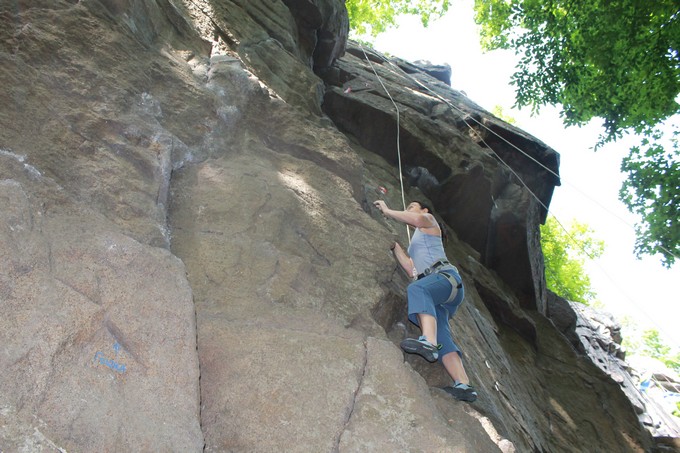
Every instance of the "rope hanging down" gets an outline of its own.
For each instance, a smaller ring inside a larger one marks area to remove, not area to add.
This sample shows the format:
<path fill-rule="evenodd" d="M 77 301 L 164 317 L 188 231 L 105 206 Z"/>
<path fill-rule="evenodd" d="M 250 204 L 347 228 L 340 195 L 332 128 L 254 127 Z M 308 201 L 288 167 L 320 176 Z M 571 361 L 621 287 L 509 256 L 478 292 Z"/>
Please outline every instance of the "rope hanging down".
<path fill-rule="evenodd" d="M 476 132 L 465 118 L 466 112 L 454 105 L 449 101 L 409 74 L 400 69 L 392 62 L 381 56 L 382 60 L 398 70 L 415 83 L 430 93 L 439 100 L 458 112 L 463 115 L 463 121 L 471 131 Z M 557 173 L 520 148 L 503 137 L 478 120 L 473 117 L 469 117 L 474 122 L 513 148 L 545 170 L 556 177 L 562 179 Z M 544 209 L 554 217 L 560 226 L 565 232 L 570 237 L 566 229 L 556 217 L 550 212 L 548 208 L 529 188 L 519 176 L 480 136 L 480 139 L 485 146 L 492 151 L 495 156 L 513 173 L 522 184 Z M 571 187 L 575 189 L 585 197 L 592 201 L 629 228 L 634 230 L 634 227 L 615 213 L 566 180 L 565 182 Z M 676 254 L 664 247 L 660 246 L 665 252 L 680 260 Z M 582 250 L 592 259 L 594 259 L 586 250 Z"/>
<path fill-rule="evenodd" d="M 552 215 L 571 241 L 578 245 L 585 254 L 594 260 L 594 257 L 571 236 L 565 227 L 523 180 L 493 149 L 480 137 L 482 142 L 499 160 L 504 166 L 508 168 L 511 172 L 526 189 L 550 215 Z M 465 124 L 470 130 L 476 133 L 475 129 L 469 124 L 465 117 L 469 114 L 454 105 L 446 99 L 410 75 L 399 68 L 393 63 L 382 56 L 380 58 L 408 78 L 454 110 L 460 113 Z M 494 131 L 473 117 L 468 117 L 480 126 L 506 143 L 532 161 L 553 175 L 559 178 L 559 175 L 529 154 Z M 394 105 L 397 110 L 397 120 L 399 123 L 399 111 L 394 101 L 376 71 L 362 46 L 361 47 L 363 52 L 376 77 Z M 595 202 L 626 225 L 632 228 L 632 226 L 600 204 L 582 191 L 578 190 L 581 194 Z M 399 161 L 400 175 L 401 182 L 401 159 L 399 147 L 399 127 L 397 130 L 397 145 Z M 609 274 L 600 266 L 601 269 L 607 278 L 618 287 L 619 286 Z M 663 331 L 651 318 L 643 309 L 642 311 L 648 319 L 658 328 Z M 629 301 L 635 305 L 632 299 L 620 288 L 619 289 L 622 293 Z M 676 255 L 667 250 L 666 251 L 680 260 Z M 403 197 L 403 180 L 402 182 L 402 201 Z M 398 73 L 394 70 L 390 70 L 396 74 Z"/>
<path fill-rule="evenodd" d="M 400 186 L 403 210 L 406 210 L 406 205 L 405 200 L 403 178 L 400 144 L 400 112 L 398 106 L 385 86 L 369 58 L 362 44 L 360 45 L 363 53 L 366 59 L 380 84 L 394 106 L 396 111 L 397 121 L 396 144 L 398 163 L 398 167 Z M 411 240 L 411 236 L 409 227 L 407 223 L 406 228 L 408 241 L 410 246 Z"/>
<path fill-rule="evenodd" d="M 577 243 L 564 226 L 550 211 L 548 207 L 529 187 L 515 170 L 506 162 L 495 151 L 484 139 L 480 137 L 481 141 L 496 157 L 517 179 L 545 210 L 553 216 L 559 225 L 573 242 Z M 465 111 L 452 104 L 451 102 L 431 89 L 408 73 L 404 73 L 406 77 L 430 93 L 436 98 L 448 106 L 462 115 L 462 119 L 464 123 L 471 131 L 476 133 L 475 129 L 471 126 L 465 117 L 468 115 Z M 473 117 L 468 117 L 476 123 L 505 142 L 535 163 L 553 175 L 559 178 L 559 175 L 529 154 L 492 130 L 482 123 Z M 367 56 L 362 45 L 362 50 L 380 83 L 388 94 L 392 99 L 379 76 Z M 382 57 L 383 61 L 403 72 L 390 61 Z M 593 260 L 595 259 L 586 249 L 582 248 L 583 252 Z M 403 196 L 403 185 L 402 187 L 402 198 Z"/>
<path fill-rule="evenodd" d="M 396 103 L 383 83 L 381 78 L 378 74 L 368 56 L 363 46 L 360 46 L 366 59 L 383 89 L 386 93 L 393 104 L 397 112 L 397 148 L 402 200 L 405 209 L 405 205 L 401 159 L 400 147 L 399 130 L 400 113 Z M 527 190 L 539 203 L 549 213 L 548 208 L 513 169 L 482 139 L 481 139 L 485 146 L 493 152 L 496 156 L 515 176 Z M 465 115 L 467 113 L 453 105 L 449 101 L 433 91 L 428 87 L 408 74 L 404 73 L 408 78 L 432 94 L 443 103 Z M 498 136 L 502 139 L 551 173 L 558 177 L 558 175 L 540 162 L 500 136 Z M 463 116 L 463 121 L 470 130 L 475 131 Z M 407 225 L 407 234 L 410 242 L 410 232 Z M 387 63 L 394 66 L 388 59 L 382 58 Z M 475 119 L 480 126 L 487 127 Z M 559 221 L 561 227 L 564 228 Z"/>

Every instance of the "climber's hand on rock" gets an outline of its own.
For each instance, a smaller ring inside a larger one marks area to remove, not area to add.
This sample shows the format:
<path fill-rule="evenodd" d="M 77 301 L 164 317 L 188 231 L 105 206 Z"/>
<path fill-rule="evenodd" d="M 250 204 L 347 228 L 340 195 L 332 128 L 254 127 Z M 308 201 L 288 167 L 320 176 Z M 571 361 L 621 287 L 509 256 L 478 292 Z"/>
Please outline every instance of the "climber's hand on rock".
<path fill-rule="evenodd" d="M 377 207 L 381 212 L 381 213 L 385 214 L 385 213 L 388 209 L 388 208 L 386 204 L 383 200 L 378 200 L 373 203 L 375 207 Z"/>

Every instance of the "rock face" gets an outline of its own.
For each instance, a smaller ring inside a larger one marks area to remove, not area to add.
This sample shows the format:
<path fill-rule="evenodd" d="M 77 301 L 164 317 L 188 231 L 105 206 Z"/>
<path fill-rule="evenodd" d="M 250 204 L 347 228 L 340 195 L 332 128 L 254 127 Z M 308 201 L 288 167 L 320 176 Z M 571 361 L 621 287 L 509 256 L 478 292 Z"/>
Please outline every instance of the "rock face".
<path fill-rule="evenodd" d="M 656 391 L 662 392 L 667 391 L 678 393 L 680 385 L 673 385 L 670 378 L 666 376 L 649 376 L 653 382 L 652 389 L 641 390 L 643 381 L 647 376 L 640 376 L 640 370 L 635 363 L 631 365 L 626 359 L 626 354 L 622 346 L 621 326 L 611 314 L 566 300 L 549 292 L 548 303 L 548 315 L 558 329 L 564 333 L 576 350 L 592 359 L 593 363 L 620 385 L 622 390 L 632 403 L 641 422 L 660 445 L 672 444 L 680 446 L 680 426 L 676 418 L 654 398 Z"/>
<path fill-rule="evenodd" d="M 651 451 L 653 443 L 618 384 L 574 348 L 566 336 L 549 321 L 538 229 L 558 180 L 558 155 L 538 140 L 496 118 L 447 85 L 448 69 L 390 59 L 347 42 L 347 15 L 341 0 L 23 0 L 0 5 L 0 254 L 0 451 Z M 448 252 L 465 279 L 466 301 L 454 320 L 454 331 L 481 397 L 472 405 L 456 402 L 438 388 L 449 383 L 441 367 L 401 353 L 398 342 L 416 331 L 406 322 L 405 278 L 388 251 L 394 238 L 407 242 L 405 229 L 382 218 L 370 204 L 381 196 L 394 208 L 401 204 L 396 138 L 398 129 L 405 198 L 429 199 L 449 232 Z M 395 110 L 376 73 L 399 108 L 399 123 Z"/>

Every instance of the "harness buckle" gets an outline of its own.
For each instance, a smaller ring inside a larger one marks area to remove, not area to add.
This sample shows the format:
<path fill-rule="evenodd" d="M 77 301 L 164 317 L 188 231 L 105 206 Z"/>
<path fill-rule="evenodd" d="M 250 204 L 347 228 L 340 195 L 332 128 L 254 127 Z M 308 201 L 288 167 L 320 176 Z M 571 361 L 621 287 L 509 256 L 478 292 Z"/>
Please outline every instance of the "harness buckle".
<path fill-rule="evenodd" d="M 423 273 L 419 274 L 416 278 L 416 280 L 418 280 L 436 272 L 436 268 L 437 269 L 442 266 L 449 265 L 450 265 L 449 261 L 442 259 L 440 259 L 431 266 L 423 271 Z"/>

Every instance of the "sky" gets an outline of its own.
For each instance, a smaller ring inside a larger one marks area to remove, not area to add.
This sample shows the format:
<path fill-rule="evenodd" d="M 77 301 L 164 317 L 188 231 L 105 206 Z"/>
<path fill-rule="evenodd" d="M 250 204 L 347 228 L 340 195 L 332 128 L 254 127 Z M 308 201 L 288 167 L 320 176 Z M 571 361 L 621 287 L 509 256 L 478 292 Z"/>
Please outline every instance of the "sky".
<path fill-rule="evenodd" d="M 473 20 L 473 0 L 454 0 L 445 17 L 430 22 L 428 28 L 423 28 L 418 18 L 410 16 L 400 17 L 398 27 L 373 39 L 374 49 L 410 61 L 425 60 L 437 64 L 449 64 L 452 69 L 451 85 L 454 89 L 464 91 L 471 100 L 490 111 L 497 105 L 502 107 L 504 115 L 514 118 L 517 126 L 533 135 L 561 154 L 560 174 L 562 185 L 556 188 L 550 207 L 551 212 L 565 227 L 573 220 L 588 224 L 594 231 L 595 238 L 604 240 L 606 248 L 602 257 L 585 265 L 598 300 L 620 321 L 628 317 L 640 331 L 651 328 L 658 330 L 664 343 L 676 350 L 680 349 L 680 298 L 678 288 L 680 284 L 680 262 L 669 270 L 662 266 L 659 257 L 644 257 L 639 261 L 634 254 L 635 236 L 633 226 L 637 220 L 618 199 L 618 192 L 625 177 L 620 171 L 621 159 L 628 154 L 631 141 L 622 141 L 607 145 L 595 152 L 592 148 L 602 130 L 600 122 L 595 120 L 584 127 L 564 128 L 557 108 L 543 108 L 537 116 L 531 116 L 529 109 L 514 110 L 514 89 L 509 83 L 517 58 L 512 51 L 481 52 L 476 26 Z M 628 333 L 632 337 L 636 334 L 629 328 Z"/>

